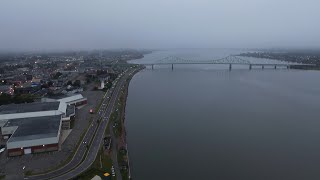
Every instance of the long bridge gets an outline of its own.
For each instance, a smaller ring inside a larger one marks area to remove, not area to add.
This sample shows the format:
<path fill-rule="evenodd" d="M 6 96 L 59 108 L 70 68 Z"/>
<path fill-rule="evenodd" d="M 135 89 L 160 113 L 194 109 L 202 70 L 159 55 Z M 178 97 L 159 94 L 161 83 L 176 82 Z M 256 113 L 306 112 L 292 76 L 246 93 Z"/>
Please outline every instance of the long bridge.
<path fill-rule="evenodd" d="M 165 58 L 164 58 L 151 63 L 143 63 L 143 65 L 147 66 L 151 66 L 153 70 L 154 69 L 154 65 L 171 65 L 172 71 L 175 64 L 225 64 L 229 65 L 229 70 L 233 69 L 232 68 L 232 65 L 248 65 L 250 70 L 251 70 L 253 66 L 257 66 L 262 68 L 263 69 L 267 66 L 272 67 L 275 69 L 278 67 L 285 67 L 289 69 L 292 66 L 314 66 L 314 64 L 310 64 L 290 63 L 253 63 L 249 60 L 245 60 L 236 56 L 228 56 L 224 58 L 211 60 L 189 60 L 174 56 L 170 56 Z"/>

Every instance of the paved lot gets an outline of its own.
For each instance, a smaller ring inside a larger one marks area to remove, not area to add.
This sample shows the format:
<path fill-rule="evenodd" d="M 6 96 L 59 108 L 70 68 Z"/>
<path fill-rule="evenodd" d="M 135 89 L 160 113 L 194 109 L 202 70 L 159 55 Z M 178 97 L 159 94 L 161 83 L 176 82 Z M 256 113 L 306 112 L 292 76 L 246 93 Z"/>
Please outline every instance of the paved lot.
<path fill-rule="evenodd" d="M 32 170 L 32 172 L 42 172 L 50 169 L 60 164 L 70 156 L 77 145 L 81 135 L 85 128 L 89 125 L 90 121 L 89 120 L 95 116 L 88 113 L 90 108 L 94 108 L 98 103 L 101 99 L 104 94 L 102 91 L 91 91 L 92 88 L 86 88 L 89 90 L 82 93 L 85 98 L 86 96 L 88 100 L 88 104 L 80 109 L 77 109 L 76 114 L 76 119 L 74 127 L 69 136 L 64 142 L 62 146 L 61 151 L 46 153 L 26 155 L 17 157 L 7 157 L 5 152 L 0 155 L 0 173 L 2 171 L 6 173 L 6 179 L 23 179 L 23 175 L 25 171 Z M 25 165 L 25 170 L 22 169 Z"/>

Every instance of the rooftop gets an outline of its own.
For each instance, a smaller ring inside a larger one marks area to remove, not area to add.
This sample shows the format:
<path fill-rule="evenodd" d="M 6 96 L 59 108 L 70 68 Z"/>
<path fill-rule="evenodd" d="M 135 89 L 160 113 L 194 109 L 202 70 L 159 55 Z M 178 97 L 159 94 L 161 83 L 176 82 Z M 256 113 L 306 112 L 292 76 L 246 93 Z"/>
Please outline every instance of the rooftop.
<path fill-rule="evenodd" d="M 30 112 L 45 111 L 58 110 L 60 102 L 44 102 L 46 103 L 40 102 L 34 102 L 36 103 L 18 104 L 12 104 L 0 106 L 0 114 L 6 114 L 23 113 Z"/>
<path fill-rule="evenodd" d="M 5 127 L 14 126 L 19 126 L 16 130 L 12 135 L 8 141 L 8 142 L 12 142 L 28 140 L 41 139 L 46 138 L 57 137 L 59 132 L 60 126 L 61 117 L 62 116 L 59 115 L 55 116 L 49 116 L 39 117 L 25 118 L 8 120 L 8 122 L 4 125 Z"/>
<path fill-rule="evenodd" d="M 2 90 L 3 91 L 7 90 L 12 87 L 9 85 L 0 85 L 0 92 Z"/>
<path fill-rule="evenodd" d="M 70 97 L 70 96 L 63 94 L 59 94 L 57 95 L 53 95 L 46 97 L 48 98 L 57 100 L 65 98 Z"/>

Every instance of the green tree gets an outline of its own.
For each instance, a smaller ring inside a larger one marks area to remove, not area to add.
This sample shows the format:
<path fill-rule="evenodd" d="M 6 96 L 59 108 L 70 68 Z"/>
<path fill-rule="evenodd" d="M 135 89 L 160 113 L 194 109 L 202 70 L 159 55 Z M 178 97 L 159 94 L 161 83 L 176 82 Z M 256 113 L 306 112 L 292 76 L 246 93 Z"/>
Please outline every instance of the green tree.
<path fill-rule="evenodd" d="M 72 81 L 69 80 L 67 83 L 67 85 L 72 85 Z"/>
<path fill-rule="evenodd" d="M 53 82 L 51 81 L 50 81 L 47 83 L 49 87 L 52 87 L 53 86 Z"/>
<path fill-rule="evenodd" d="M 12 100 L 11 97 L 12 99 L 11 95 L 10 95 L 3 93 L 0 95 L 0 105 L 3 105 L 8 104 L 12 102 Z"/>
<path fill-rule="evenodd" d="M 54 77 L 52 78 L 57 79 L 63 74 L 61 72 L 57 72 L 54 76 Z"/>
<path fill-rule="evenodd" d="M 109 89 L 112 87 L 112 82 L 107 82 L 106 84 L 106 88 Z"/>
<path fill-rule="evenodd" d="M 74 80 L 73 86 L 80 87 L 81 85 L 81 81 L 80 80 L 76 80 L 75 82 Z"/>

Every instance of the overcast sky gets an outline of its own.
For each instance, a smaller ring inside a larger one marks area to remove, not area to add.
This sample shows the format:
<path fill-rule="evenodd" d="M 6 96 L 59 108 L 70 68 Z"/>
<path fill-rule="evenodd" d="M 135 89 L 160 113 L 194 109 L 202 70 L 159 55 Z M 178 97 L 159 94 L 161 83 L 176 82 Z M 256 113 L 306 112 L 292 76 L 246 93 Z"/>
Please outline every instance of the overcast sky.
<path fill-rule="evenodd" d="M 300 47 L 320 47 L 320 0 L 314 0 L 88 0 L 84 1 L 79 0 L 0 0 L 0 49 L 4 50 L 8 49 L 29 50 L 72 49 L 117 48 L 225 48 L 229 47 L 236 48 Z"/>

